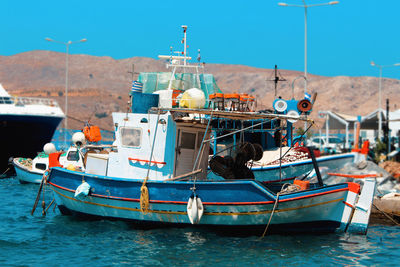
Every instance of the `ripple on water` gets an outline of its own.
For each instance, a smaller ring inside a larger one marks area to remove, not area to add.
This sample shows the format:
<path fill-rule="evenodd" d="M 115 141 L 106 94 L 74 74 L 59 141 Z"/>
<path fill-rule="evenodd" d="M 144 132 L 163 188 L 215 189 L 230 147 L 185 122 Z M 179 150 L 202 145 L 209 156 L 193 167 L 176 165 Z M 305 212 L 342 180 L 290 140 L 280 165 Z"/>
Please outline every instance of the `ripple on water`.
<path fill-rule="evenodd" d="M 2 179 L 0 183 L 0 195 L 4 196 L 0 208 L 0 265 L 51 266 L 67 265 L 132 266 L 144 265 L 151 266 L 163 266 L 167 265 L 182 266 L 224 266 L 228 265 L 239 266 L 296 265 L 345 266 L 395 266 L 400 256 L 400 227 L 373 225 L 366 236 L 338 234 L 318 235 L 268 235 L 262 239 L 258 237 L 238 237 L 222 236 L 203 229 L 187 228 L 168 228 L 145 230 L 139 230 L 124 222 L 101 220 L 93 221 L 81 220 L 50 211 L 45 218 L 41 216 L 41 206 L 32 217 L 30 213 L 36 196 L 38 185 L 22 185 L 15 179 Z M 52 199 L 51 192 L 46 190 L 47 204 Z"/>

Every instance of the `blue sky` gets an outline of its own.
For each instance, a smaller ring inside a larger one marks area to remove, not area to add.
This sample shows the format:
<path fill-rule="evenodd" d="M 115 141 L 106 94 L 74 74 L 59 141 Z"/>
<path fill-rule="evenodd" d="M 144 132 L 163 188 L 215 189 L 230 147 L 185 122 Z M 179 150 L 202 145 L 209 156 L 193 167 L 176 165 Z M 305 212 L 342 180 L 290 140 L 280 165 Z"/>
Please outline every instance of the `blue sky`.
<path fill-rule="evenodd" d="M 64 52 L 65 46 L 45 41 L 45 36 L 61 41 L 88 39 L 87 43 L 73 44 L 70 48 L 70 54 L 86 54 L 98 56 L 108 56 L 118 59 L 140 56 L 156 58 L 158 54 L 168 54 L 170 46 L 181 50 L 180 40 L 182 36 L 181 24 L 188 25 L 188 35 L 189 55 L 196 56 L 198 47 L 202 52 L 202 61 L 209 63 L 240 64 L 263 68 L 273 68 L 276 63 L 280 69 L 304 71 L 304 9 L 296 7 L 281 7 L 276 3 L 283 2 L 300 5 L 302 0 L 270 0 L 248 1 L 203 0 L 199 1 L 149 0 L 78 1 L 74 0 L 66 1 L 44 0 L 40 1 L 2 0 L 0 6 L 2 17 L 0 55 L 10 55 L 33 50 L 48 50 Z M 400 62 L 400 46 L 399 21 L 400 0 L 343 0 L 337 5 L 308 8 L 308 73 L 330 76 L 344 75 L 351 76 L 379 76 L 378 68 L 370 66 L 371 59 L 382 66 Z M 400 67 L 383 69 L 383 77 L 400 78 Z M 329 1 L 307 0 L 307 4 L 325 3 Z"/>

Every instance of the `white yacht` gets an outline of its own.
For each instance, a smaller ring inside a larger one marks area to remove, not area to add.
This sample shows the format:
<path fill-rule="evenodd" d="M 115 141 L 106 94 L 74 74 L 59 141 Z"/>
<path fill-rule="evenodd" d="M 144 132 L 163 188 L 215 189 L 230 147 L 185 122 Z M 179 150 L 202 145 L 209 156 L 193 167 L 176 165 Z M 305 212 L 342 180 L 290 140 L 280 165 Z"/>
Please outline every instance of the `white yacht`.
<path fill-rule="evenodd" d="M 23 97 L 11 96 L 0 83 L 0 139 L 2 152 L 0 154 L 0 174 L 6 171 L 9 158 L 14 156 L 35 157 L 38 151 L 41 151 L 44 144 L 50 142 L 54 132 L 65 116 L 63 112 L 56 101 L 52 99 L 43 98 Z"/>

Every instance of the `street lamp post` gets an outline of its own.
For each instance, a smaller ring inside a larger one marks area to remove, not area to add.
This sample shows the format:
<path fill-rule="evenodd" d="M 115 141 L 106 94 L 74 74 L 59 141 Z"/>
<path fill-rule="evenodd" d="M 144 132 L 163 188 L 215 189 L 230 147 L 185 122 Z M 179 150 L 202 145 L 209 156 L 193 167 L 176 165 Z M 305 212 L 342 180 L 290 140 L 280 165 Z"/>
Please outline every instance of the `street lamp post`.
<path fill-rule="evenodd" d="M 305 12 L 304 15 L 305 13 L 304 19 L 305 17 L 304 24 L 304 74 L 305 80 L 304 89 L 304 93 L 308 92 L 307 91 L 307 10 L 309 7 L 322 6 L 330 5 L 334 5 L 339 3 L 339 1 L 331 1 L 327 3 L 315 4 L 307 5 L 305 1 L 306 0 L 302 0 L 303 4 L 303 5 L 292 4 L 282 3 L 278 3 L 279 6 L 286 6 L 299 7 L 303 7 Z"/>
<path fill-rule="evenodd" d="M 85 42 L 88 40 L 86 38 L 82 39 L 81 40 L 72 42 L 72 41 L 65 42 L 57 41 L 47 37 L 48 38 L 45 38 L 46 41 L 53 42 L 65 45 L 66 47 L 66 63 L 65 82 L 65 121 L 64 125 L 65 125 L 64 139 L 65 143 L 67 139 L 68 119 L 68 73 L 69 75 L 68 66 L 68 60 L 69 50 L 69 46 L 74 43 L 80 43 Z"/>
<path fill-rule="evenodd" d="M 378 116 L 378 136 L 379 140 L 381 139 L 382 125 L 381 109 L 382 93 L 382 69 L 386 67 L 391 67 L 400 66 L 400 63 L 396 63 L 391 65 L 379 65 L 377 64 L 373 61 L 370 62 L 371 66 L 378 67 L 379 69 L 379 84 L 378 103 L 378 107 L 379 111 Z"/>

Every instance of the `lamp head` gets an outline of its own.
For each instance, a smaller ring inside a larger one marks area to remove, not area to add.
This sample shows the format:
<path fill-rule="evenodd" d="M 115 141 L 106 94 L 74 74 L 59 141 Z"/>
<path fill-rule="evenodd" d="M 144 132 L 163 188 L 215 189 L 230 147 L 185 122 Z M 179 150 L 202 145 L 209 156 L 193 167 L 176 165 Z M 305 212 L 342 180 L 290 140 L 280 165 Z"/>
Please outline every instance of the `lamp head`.
<path fill-rule="evenodd" d="M 334 5 L 339 3 L 339 1 L 331 1 L 330 0 L 329 5 Z"/>
<path fill-rule="evenodd" d="M 84 38 L 79 41 L 81 42 L 86 42 L 87 40 L 88 39 Z"/>
<path fill-rule="evenodd" d="M 372 61 L 370 62 L 371 66 L 375 66 L 376 64 L 375 65 L 374 61 Z"/>
<path fill-rule="evenodd" d="M 286 3 L 281 2 L 277 4 L 280 6 L 288 6 L 288 4 Z"/>
<path fill-rule="evenodd" d="M 48 41 L 54 41 L 50 38 L 46 37 L 45 40 Z"/>

